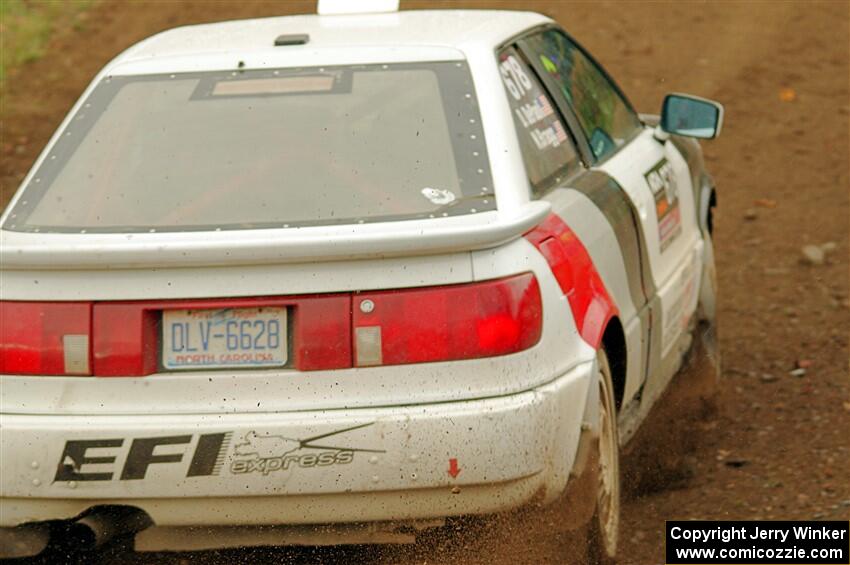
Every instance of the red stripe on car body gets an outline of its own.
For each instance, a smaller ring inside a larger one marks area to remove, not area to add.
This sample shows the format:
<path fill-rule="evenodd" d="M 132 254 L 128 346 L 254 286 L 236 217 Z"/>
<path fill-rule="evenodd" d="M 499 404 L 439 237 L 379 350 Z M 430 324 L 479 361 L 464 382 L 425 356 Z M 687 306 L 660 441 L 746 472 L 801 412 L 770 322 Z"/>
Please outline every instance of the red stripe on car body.
<path fill-rule="evenodd" d="M 536 247 L 547 261 L 563 293 L 567 297 L 580 335 L 586 342 L 595 348 L 600 346 L 603 334 L 609 320 L 619 313 L 585 247 L 576 235 L 560 217 L 553 212 L 541 224 L 526 234 L 526 239 Z"/>

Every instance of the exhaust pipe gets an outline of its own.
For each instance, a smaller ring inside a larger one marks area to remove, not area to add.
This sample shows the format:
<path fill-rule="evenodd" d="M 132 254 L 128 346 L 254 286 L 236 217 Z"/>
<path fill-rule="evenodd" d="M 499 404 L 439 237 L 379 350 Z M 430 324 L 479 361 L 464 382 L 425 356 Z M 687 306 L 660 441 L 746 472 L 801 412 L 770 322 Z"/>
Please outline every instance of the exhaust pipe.
<path fill-rule="evenodd" d="M 36 523 L 12 527 L 0 527 L 0 559 L 7 559 L 29 557 L 37 555 L 47 547 L 50 537 L 50 526 L 46 523 Z"/>
<path fill-rule="evenodd" d="M 89 550 L 100 548 L 117 538 L 138 532 L 154 524 L 146 512 L 136 508 L 127 506 L 104 506 L 93 508 L 81 517 L 73 522 L 70 529 L 70 536 L 76 540 L 80 547 Z"/>
<path fill-rule="evenodd" d="M 56 521 L 25 524 L 13 527 L 0 527 L 0 559 L 34 557 L 46 551 L 49 555 L 61 547 L 60 554 L 83 552 L 97 549 L 120 537 L 134 534 L 151 526 L 153 522 L 145 511 L 129 506 L 101 506 L 91 508 L 78 519 L 70 521 Z"/>

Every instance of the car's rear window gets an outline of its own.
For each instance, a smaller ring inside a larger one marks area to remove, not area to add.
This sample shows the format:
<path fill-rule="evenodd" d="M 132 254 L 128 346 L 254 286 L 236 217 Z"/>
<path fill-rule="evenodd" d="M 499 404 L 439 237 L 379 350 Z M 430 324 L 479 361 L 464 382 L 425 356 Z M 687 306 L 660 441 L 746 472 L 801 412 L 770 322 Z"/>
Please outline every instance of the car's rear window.
<path fill-rule="evenodd" d="M 21 231 L 79 231 L 108 232 L 262 228 L 339 223 L 359 223 L 475 213 L 496 208 L 476 98 L 466 62 L 441 62 L 339 67 L 108 77 L 100 82 L 70 122 L 9 215 L 3 228 Z"/>

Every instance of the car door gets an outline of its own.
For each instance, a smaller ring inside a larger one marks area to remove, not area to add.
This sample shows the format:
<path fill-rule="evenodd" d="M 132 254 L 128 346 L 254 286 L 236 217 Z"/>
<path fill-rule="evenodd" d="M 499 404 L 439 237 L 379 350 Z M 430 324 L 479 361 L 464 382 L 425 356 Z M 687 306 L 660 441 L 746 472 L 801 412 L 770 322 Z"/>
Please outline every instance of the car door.
<path fill-rule="evenodd" d="M 701 262 L 702 241 L 697 222 L 690 175 L 687 164 L 672 142 L 656 140 L 653 128 L 644 126 L 621 91 L 600 65 L 558 27 L 548 27 L 520 39 L 519 47 L 569 119 L 585 161 L 590 169 L 610 176 L 628 196 L 640 225 L 649 275 L 643 282 L 649 303 L 652 344 L 649 354 L 649 376 L 656 394 L 677 369 L 689 338 L 688 328 L 696 308 Z"/>

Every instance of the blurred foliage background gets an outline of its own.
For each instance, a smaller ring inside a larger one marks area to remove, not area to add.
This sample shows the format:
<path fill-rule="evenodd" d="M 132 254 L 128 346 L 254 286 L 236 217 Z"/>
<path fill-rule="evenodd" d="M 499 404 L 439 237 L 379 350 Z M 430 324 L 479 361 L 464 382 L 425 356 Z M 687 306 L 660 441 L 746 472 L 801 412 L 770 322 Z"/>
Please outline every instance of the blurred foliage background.
<path fill-rule="evenodd" d="M 69 26 L 78 31 L 85 26 L 86 12 L 97 0 L 0 0 L 0 89 L 4 86 L 10 71 L 22 65 L 40 58 L 47 50 L 51 36 L 58 29 Z"/>

